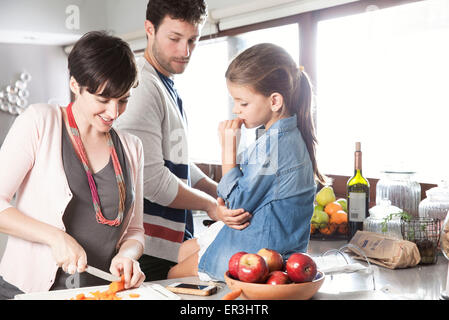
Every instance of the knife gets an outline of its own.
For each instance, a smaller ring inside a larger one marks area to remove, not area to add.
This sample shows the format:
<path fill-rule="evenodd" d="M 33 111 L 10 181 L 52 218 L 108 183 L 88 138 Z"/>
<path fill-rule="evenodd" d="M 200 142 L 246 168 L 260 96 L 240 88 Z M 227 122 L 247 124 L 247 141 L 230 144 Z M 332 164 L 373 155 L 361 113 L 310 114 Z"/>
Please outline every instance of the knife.
<path fill-rule="evenodd" d="M 85 271 L 92 275 L 111 282 L 117 281 L 121 281 L 121 278 L 110 273 L 108 273 L 99 269 L 88 265 Z"/>

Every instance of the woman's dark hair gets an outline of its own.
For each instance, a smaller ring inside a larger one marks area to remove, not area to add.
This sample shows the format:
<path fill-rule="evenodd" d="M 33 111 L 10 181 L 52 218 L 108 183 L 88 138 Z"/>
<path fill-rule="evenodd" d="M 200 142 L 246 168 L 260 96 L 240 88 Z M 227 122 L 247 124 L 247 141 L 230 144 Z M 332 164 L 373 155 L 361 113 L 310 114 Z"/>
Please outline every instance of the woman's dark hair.
<path fill-rule="evenodd" d="M 287 51 L 276 45 L 269 43 L 263 43 L 251 47 L 240 54 L 232 61 L 227 70 L 225 75 L 227 80 L 236 84 L 249 86 L 259 93 L 267 97 L 276 92 L 282 95 L 287 113 L 290 115 L 297 114 L 297 124 L 305 143 L 312 162 L 314 174 L 317 180 L 323 184 L 327 181 L 326 177 L 319 172 L 316 159 L 316 146 L 317 142 L 312 114 L 312 101 L 313 95 L 311 82 L 307 74 L 301 69 L 296 64 Z"/>
<path fill-rule="evenodd" d="M 204 22 L 207 16 L 207 3 L 203 0 L 149 0 L 147 5 L 146 18 L 148 20 L 154 25 L 156 32 L 164 17 L 169 16 L 170 18 L 188 22 L 192 24 L 200 24 Z"/>
<path fill-rule="evenodd" d="M 113 98 L 117 98 L 121 97 L 138 84 L 137 71 L 134 55 L 128 44 L 120 38 L 108 35 L 105 31 L 93 31 L 85 34 L 76 42 L 68 57 L 68 67 L 70 74 L 78 83 L 81 89 L 85 89 L 92 94 L 98 94 L 104 97 Z M 102 89 L 101 93 L 98 92 Z"/>

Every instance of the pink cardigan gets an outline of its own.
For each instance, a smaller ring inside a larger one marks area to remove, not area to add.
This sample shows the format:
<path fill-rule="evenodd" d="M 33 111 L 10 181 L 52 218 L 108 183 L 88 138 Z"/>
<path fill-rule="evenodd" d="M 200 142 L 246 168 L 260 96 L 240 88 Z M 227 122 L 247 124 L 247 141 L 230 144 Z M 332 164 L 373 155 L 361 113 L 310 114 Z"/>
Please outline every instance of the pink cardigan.
<path fill-rule="evenodd" d="M 11 206 L 10 202 L 16 192 L 16 208 L 25 214 L 36 219 L 65 230 L 62 218 L 66 208 L 72 197 L 63 166 L 61 150 L 62 124 L 62 118 L 61 109 L 55 105 L 41 104 L 36 104 L 31 106 L 15 120 L 0 150 L 0 213 Z M 6 248 L 0 264 L 0 275 L 7 281 L 26 293 L 49 290 L 54 281 L 58 267 L 52 255 L 51 248 L 47 245 L 26 241 L 15 237 L 9 236 Z M 143 151 L 141 141 L 135 136 L 117 131 L 129 161 L 134 193 L 137 200 L 132 206 L 124 222 L 124 231 L 118 243 L 117 248 L 126 240 L 135 239 L 144 245 L 143 212 Z"/>

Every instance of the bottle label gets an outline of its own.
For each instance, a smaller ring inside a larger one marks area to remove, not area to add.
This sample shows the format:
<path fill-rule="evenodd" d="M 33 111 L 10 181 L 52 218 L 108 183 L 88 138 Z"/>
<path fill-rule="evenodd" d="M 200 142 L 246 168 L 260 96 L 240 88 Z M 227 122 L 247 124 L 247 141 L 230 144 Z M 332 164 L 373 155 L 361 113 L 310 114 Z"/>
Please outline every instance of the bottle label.
<path fill-rule="evenodd" d="M 349 220 L 353 222 L 363 222 L 365 218 L 366 206 L 366 194 L 364 193 L 350 192 L 349 195 L 350 200 L 349 203 Z"/>

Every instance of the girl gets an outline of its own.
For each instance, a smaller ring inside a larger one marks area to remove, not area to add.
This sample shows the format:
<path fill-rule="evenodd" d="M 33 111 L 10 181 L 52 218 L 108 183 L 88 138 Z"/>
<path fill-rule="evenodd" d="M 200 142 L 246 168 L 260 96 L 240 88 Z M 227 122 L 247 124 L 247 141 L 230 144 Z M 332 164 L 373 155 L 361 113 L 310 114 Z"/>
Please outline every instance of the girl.
<path fill-rule="evenodd" d="M 126 42 L 101 32 L 90 32 L 83 36 L 74 46 L 68 58 L 68 66 L 70 73 L 70 88 L 75 97 L 74 102 L 65 107 L 42 104 L 32 105 L 16 119 L 8 134 L 0 151 L 0 231 L 9 235 L 7 246 L 0 264 L 0 298 L 11 299 L 17 294 L 68 288 L 66 283 L 77 286 L 95 286 L 109 283 L 83 272 L 88 264 L 117 275 L 124 274 L 126 288 L 138 286 L 145 280 L 137 261 L 143 251 L 142 184 L 143 160 L 141 143 L 136 137 L 111 129 L 113 122 L 125 111 L 131 88 L 137 85 L 137 72 L 133 54 Z M 67 279 L 77 271 L 81 273 L 78 279 Z M 10 203 L 16 193 L 15 206 Z"/>
<path fill-rule="evenodd" d="M 315 147 L 316 141 L 311 111 L 312 93 L 310 81 L 302 68 L 298 68 L 293 60 L 285 50 L 273 44 L 259 44 L 248 49 L 235 58 L 229 66 L 226 75 L 228 89 L 234 101 L 233 111 L 239 118 L 220 123 L 219 130 L 222 152 L 222 165 L 223 177 L 218 186 L 218 193 L 226 202 L 230 208 L 242 208 L 253 214 L 251 221 L 243 230 L 232 229 L 220 222 L 215 223 L 196 239 L 190 240 L 181 247 L 178 264 L 170 270 L 169 277 L 199 275 L 201 280 L 223 280 L 231 255 L 240 251 L 255 253 L 262 248 L 269 248 L 280 252 L 286 259 L 292 252 L 307 251 L 316 185 L 315 180 L 323 181 L 324 177 L 318 172 L 315 155 Z M 261 136 L 240 155 L 239 166 L 236 160 L 238 131 L 243 123 L 246 128 L 256 128 L 262 126 Z"/>

